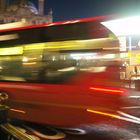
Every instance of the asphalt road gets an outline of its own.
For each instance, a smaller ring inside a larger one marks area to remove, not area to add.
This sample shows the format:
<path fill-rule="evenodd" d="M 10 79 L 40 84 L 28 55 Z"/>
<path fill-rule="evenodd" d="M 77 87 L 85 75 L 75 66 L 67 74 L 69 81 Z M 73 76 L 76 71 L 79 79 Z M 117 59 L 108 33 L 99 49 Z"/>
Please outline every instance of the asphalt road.
<path fill-rule="evenodd" d="M 96 125 L 84 126 L 80 127 L 85 130 L 86 130 L 86 134 L 71 134 L 72 131 L 69 131 L 57 129 L 53 127 L 40 125 L 34 124 L 23 123 L 21 124 L 17 123 L 19 124 L 12 124 L 12 126 L 13 126 L 20 131 L 25 135 L 30 136 L 32 140 L 59 140 L 57 139 L 64 140 L 140 140 L 140 126 L 132 124 L 133 125 L 129 125 L 129 129 L 128 127 L 124 128 L 114 126 L 105 124 Z M 5 140 L 1 136 L 0 139 Z M 15 140 L 13 139 L 5 139 L 8 140 Z"/>

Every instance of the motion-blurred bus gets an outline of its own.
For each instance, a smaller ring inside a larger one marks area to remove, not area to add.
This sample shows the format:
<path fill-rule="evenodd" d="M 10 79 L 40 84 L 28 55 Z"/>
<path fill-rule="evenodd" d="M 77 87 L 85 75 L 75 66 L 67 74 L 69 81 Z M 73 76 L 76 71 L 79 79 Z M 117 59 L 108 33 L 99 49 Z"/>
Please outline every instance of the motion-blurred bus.
<path fill-rule="evenodd" d="M 76 20 L 40 25 L 27 26 L 9 29 L 4 29 L 0 30 L 0 89 L 1 95 L 7 94 L 9 98 L 7 103 L 10 107 L 9 116 L 17 119 L 44 124 L 67 127 L 73 127 L 85 124 L 100 123 L 108 121 L 110 119 L 120 119 L 120 115 L 118 112 L 122 107 L 127 105 L 125 98 L 127 95 L 127 91 L 123 82 L 120 77 L 121 65 L 119 47 L 119 41 L 111 31 L 101 24 L 105 17 L 98 17 L 96 18 L 92 18 Z"/>

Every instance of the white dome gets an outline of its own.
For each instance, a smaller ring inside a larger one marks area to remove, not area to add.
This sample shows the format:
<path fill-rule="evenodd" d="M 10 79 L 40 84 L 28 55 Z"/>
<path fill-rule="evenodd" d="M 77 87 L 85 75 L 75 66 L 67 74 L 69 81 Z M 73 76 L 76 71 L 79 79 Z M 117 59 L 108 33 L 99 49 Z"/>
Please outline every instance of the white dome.
<path fill-rule="evenodd" d="M 37 14 L 38 14 L 38 10 L 37 9 L 33 3 L 28 1 L 25 5 L 25 7 L 29 8 L 32 13 Z"/>
<path fill-rule="evenodd" d="M 8 5 L 7 11 L 10 12 L 15 12 L 21 10 L 19 11 L 23 10 L 21 11 L 27 11 L 25 10 L 29 11 L 34 14 L 38 14 L 38 11 L 34 4 L 28 1 L 21 1 L 19 2 L 15 2 L 15 3 L 10 5 L 9 7 Z"/>

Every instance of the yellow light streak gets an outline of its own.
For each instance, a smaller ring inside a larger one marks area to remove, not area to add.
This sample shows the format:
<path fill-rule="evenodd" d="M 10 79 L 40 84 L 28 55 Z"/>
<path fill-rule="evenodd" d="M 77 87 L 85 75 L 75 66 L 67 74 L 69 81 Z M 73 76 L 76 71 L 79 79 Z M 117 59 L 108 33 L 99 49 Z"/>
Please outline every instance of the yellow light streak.
<path fill-rule="evenodd" d="M 115 118 L 119 118 L 120 120 L 120 116 L 118 115 L 113 114 L 99 111 L 88 109 L 87 108 L 87 112 L 95 113 L 98 114 L 111 117 Z"/>
<path fill-rule="evenodd" d="M 78 49 L 99 49 L 104 47 L 102 46 L 107 46 L 111 48 L 113 47 L 113 48 L 115 47 L 113 42 L 111 45 L 112 40 L 113 41 L 115 40 L 111 38 L 98 38 L 100 39 L 95 39 L 79 40 L 65 41 L 53 42 L 49 42 L 39 43 L 29 44 L 24 46 L 24 50 L 28 50 L 43 49 L 47 49 L 51 51 L 55 51 L 60 49 L 61 50 L 66 50 L 73 49 L 71 50 Z"/>
<path fill-rule="evenodd" d="M 5 41 L 9 40 L 18 39 L 20 37 L 16 34 L 11 34 L 7 35 L 0 35 L 0 41 Z"/>
<path fill-rule="evenodd" d="M 34 65 L 38 63 L 36 62 L 27 62 L 22 64 L 26 65 Z"/>
<path fill-rule="evenodd" d="M 12 111 L 20 113 L 26 114 L 26 112 L 22 110 L 11 108 L 10 111 Z"/>
<path fill-rule="evenodd" d="M 0 48 L 0 55 L 18 55 L 23 54 L 23 47 L 14 47 L 10 48 Z"/>
<path fill-rule="evenodd" d="M 44 46 L 48 43 L 34 43 L 32 44 L 28 44 L 24 46 L 24 50 L 30 50 L 43 49 L 46 47 Z"/>
<path fill-rule="evenodd" d="M 102 88 L 93 87 L 89 88 L 91 89 L 99 91 L 103 91 L 110 92 L 123 93 L 125 91 L 120 90 L 110 89 Z"/>

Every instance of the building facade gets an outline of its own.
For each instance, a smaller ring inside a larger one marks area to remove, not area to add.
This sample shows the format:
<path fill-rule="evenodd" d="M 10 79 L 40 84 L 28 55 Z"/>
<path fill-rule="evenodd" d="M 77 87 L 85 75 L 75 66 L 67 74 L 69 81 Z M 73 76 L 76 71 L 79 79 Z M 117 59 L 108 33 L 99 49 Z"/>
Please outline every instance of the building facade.
<path fill-rule="evenodd" d="M 28 23 L 29 25 L 36 24 L 52 23 L 53 19 L 52 12 L 52 10 L 49 11 L 47 15 L 44 15 L 44 0 L 38 0 L 38 8 L 36 8 L 36 6 L 28 0 L 11 0 L 13 1 L 7 0 L 0 0 L 0 24 L 3 24 L 16 22 L 20 22 L 20 21 Z"/>

